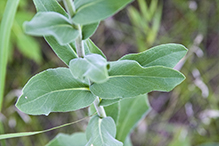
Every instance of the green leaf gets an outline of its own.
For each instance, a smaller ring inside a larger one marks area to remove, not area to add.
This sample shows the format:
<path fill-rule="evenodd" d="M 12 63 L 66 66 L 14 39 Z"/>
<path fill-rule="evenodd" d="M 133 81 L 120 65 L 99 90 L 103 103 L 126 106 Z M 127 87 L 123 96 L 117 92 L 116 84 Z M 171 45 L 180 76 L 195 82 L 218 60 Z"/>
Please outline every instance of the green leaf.
<path fill-rule="evenodd" d="M 35 5 L 38 12 L 46 12 L 51 11 L 59 13 L 67 17 L 68 19 L 68 14 L 66 12 L 60 5 L 57 1 L 58 0 L 33 0 Z"/>
<path fill-rule="evenodd" d="M 57 42 L 55 38 L 51 36 L 49 37 L 50 36 L 46 37 L 45 38 L 45 39 L 47 42 L 51 47 L 58 57 L 67 65 L 69 65 L 69 62 L 73 59 L 78 57 L 76 52 L 74 50 L 71 45 L 67 44 L 68 45 L 61 45 Z"/>
<path fill-rule="evenodd" d="M 97 146 L 122 146 L 123 144 L 117 140 L 115 139 L 116 133 L 116 126 L 112 118 L 111 117 L 99 118 L 97 115 L 92 117 L 87 127 L 86 131 L 86 135 L 88 142 L 86 145 L 87 146 L 92 146 L 90 145 Z"/>
<path fill-rule="evenodd" d="M 117 98 L 113 99 L 102 99 L 99 104 L 99 106 L 108 106 L 120 101 L 122 99 L 120 98 Z"/>
<path fill-rule="evenodd" d="M 173 68 L 185 55 L 187 53 L 187 49 L 182 45 L 178 44 L 164 44 L 162 45 L 156 46 L 152 48 L 141 53 L 135 54 L 129 54 L 121 58 L 120 60 L 136 60 L 140 65 L 144 67 L 157 66 L 164 66 Z"/>
<path fill-rule="evenodd" d="M 47 115 L 51 112 L 64 112 L 77 110 L 89 106 L 95 100 L 95 96 L 89 91 L 88 85 L 81 82 L 73 78 L 72 74 L 68 68 L 59 68 L 55 69 L 49 69 L 38 74 L 31 78 L 28 82 L 23 89 L 23 94 L 18 100 L 16 104 L 17 108 L 23 112 L 28 114 L 35 115 L 39 115 L 43 114 Z"/>
<path fill-rule="evenodd" d="M 86 55 L 91 53 L 95 54 L 99 54 L 100 55 L 106 59 L 106 57 L 103 53 L 92 41 L 93 40 L 88 39 L 82 42 L 84 42 L 85 51 Z"/>
<path fill-rule="evenodd" d="M 69 67 L 74 78 L 81 80 L 88 79 L 93 82 L 98 83 L 102 83 L 108 80 L 108 73 L 107 68 L 108 64 L 105 58 L 104 59 L 101 55 L 95 54 L 90 54 L 88 55 L 87 55 L 83 58 L 77 58 L 70 61 L 70 63 Z"/>
<path fill-rule="evenodd" d="M 140 119 L 142 119 L 145 115 L 150 109 L 150 107 L 148 104 L 147 99 L 147 95 L 141 95 L 134 98 L 130 98 L 124 99 L 120 101 L 120 111 L 118 120 L 117 125 L 117 134 L 116 138 L 121 141 L 124 143 L 128 135 Z"/>
<path fill-rule="evenodd" d="M 85 40 L 92 36 L 93 34 L 96 30 L 99 24 L 99 22 L 95 23 L 82 26 L 82 39 Z"/>
<path fill-rule="evenodd" d="M 122 61 L 110 62 L 109 78 L 106 82 L 99 84 L 95 83 L 90 86 L 90 89 L 92 93 L 101 98 L 106 99 L 118 98 L 119 97 L 125 98 L 129 97 L 133 97 L 153 91 L 170 91 L 176 86 L 182 82 L 185 78 L 184 75 L 177 71 L 170 68 L 165 67 L 161 66 L 157 66 L 144 68 L 139 65 L 136 61 L 130 60 L 120 60 Z"/>
<path fill-rule="evenodd" d="M 0 32 L 0 70 L 1 68 L 0 73 L 0 112 L 1 110 L 4 93 L 4 87 L 6 75 L 6 71 L 8 58 L 9 38 L 10 39 L 11 30 L 13 23 L 17 8 L 18 4 L 19 4 L 19 0 L 8 0 L 4 12 L 3 17 L 1 21 Z"/>
<path fill-rule="evenodd" d="M 73 18 L 73 22 L 84 25 L 85 24 L 89 24 L 97 22 L 103 20 L 108 17 L 113 15 L 117 12 L 123 8 L 129 3 L 133 1 L 134 0 L 82 0 L 75 0 L 76 13 L 74 17 Z"/>
<path fill-rule="evenodd" d="M 51 36 L 44 37 L 48 43 L 57 55 L 66 65 L 69 65 L 70 60 L 71 60 L 78 57 L 76 53 L 73 49 L 69 44 L 64 45 L 60 45 L 55 38 Z M 47 12 L 51 11 L 59 13 L 67 17 L 68 19 L 68 15 L 65 11 L 56 0 L 34 0 L 34 3 L 38 12 Z"/>
<path fill-rule="evenodd" d="M 115 123 L 117 124 L 117 123 L 119 116 L 120 106 L 119 102 L 117 102 L 108 106 L 105 106 L 104 108 L 107 116 L 108 116 L 112 117 Z"/>
<path fill-rule="evenodd" d="M 86 145 L 87 141 L 86 138 L 86 134 L 81 132 L 79 133 L 80 132 L 76 133 L 75 133 L 71 135 L 63 134 L 64 133 L 59 133 L 53 140 L 49 142 L 46 146 L 82 146 Z"/>
<path fill-rule="evenodd" d="M 33 18 L 31 21 L 27 22 L 24 23 L 24 28 L 26 33 L 31 35 L 40 36 L 53 36 L 57 40 L 59 44 L 64 45 L 73 41 L 78 37 L 79 33 L 79 31 L 72 26 L 70 21 L 64 16 L 56 12 L 38 12 Z"/>

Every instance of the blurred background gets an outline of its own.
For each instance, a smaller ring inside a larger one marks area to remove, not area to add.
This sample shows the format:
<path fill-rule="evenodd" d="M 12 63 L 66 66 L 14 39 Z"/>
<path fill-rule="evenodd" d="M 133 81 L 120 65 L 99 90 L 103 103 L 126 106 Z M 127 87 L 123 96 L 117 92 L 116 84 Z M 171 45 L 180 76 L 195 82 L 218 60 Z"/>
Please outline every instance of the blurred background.
<path fill-rule="evenodd" d="M 149 99 L 152 109 L 145 118 L 138 123 L 131 135 L 133 146 L 219 146 L 219 0 L 136 0 L 114 16 L 107 19 L 101 23 L 95 34 L 91 38 L 96 44 L 106 55 L 109 61 L 118 59 L 128 53 L 142 52 L 156 45 L 167 43 L 178 43 L 182 44 L 188 48 L 187 56 L 174 68 L 179 70 L 186 76 L 186 80 L 169 93 L 153 92 L 149 94 Z M 21 0 L 18 9 L 13 26 L 10 42 L 10 50 L 8 63 L 6 85 L 2 111 L 0 117 L 4 127 L 4 133 L 31 131 L 47 129 L 62 124 L 78 120 L 84 117 L 88 116 L 87 109 L 77 111 L 68 113 L 53 113 L 48 116 L 30 116 L 18 111 L 14 105 L 23 87 L 30 77 L 48 68 L 54 68 L 65 65 L 53 52 L 43 38 L 36 38 L 24 34 L 22 28 L 22 23 L 31 19 L 35 13 L 35 9 L 32 0 Z M 43 146 L 60 132 L 71 134 L 78 131 L 84 131 L 88 121 L 84 121 L 71 126 L 34 136 L 10 139 L 5 142 L 10 146 Z M 6 4 L 6 0 L 0 0 L 0 21 L 2 18 L 3 12 Z"/>

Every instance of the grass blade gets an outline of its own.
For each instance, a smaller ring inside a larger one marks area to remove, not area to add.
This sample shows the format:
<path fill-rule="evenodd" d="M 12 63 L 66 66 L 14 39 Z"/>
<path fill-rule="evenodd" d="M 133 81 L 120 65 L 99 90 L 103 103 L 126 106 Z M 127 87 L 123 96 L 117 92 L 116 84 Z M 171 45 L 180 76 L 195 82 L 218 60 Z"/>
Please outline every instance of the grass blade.
<path fill-rule="evenodd" d="M 79 120 L 69 123 L 68 123 L 58 126 L 48 129 L 40 131 L 28 132 L 13 133 L 5 134 L 1 134 L 0 136 L 0 140 L 12 138 L 14 138 L 28 136 L 39 134 L 51 131 L 57 129 L 65 127 L 70 125 L 75 124 L 91 117 L 96 114 L 96 112 L 90 116 L 88 116 Z"/>
<path fill-rule="evenodd" d="M 0 33 L 0 67 L 1 71 L 0 72 L 0 110 L 1 112 L 3 98 L 4 94 L 4 87 L 5 81 L 6 71 L 8 56 L 8 48 L 10 36 L 12 26 L 14 19 L 18 4 L 19 4 L 19 0 L 8 0 L 6 6 L 3 17 L 1 22 Z"/>

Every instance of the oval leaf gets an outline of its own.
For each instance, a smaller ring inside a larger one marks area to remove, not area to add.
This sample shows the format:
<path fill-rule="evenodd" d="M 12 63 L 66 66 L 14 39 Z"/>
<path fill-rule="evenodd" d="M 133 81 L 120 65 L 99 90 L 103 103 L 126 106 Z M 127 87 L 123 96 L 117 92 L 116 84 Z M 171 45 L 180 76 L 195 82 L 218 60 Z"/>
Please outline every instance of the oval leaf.
<path fill-rule="evenodd" d="M 133 1 L 133 0 L 94 0 L 75 0 L 76 13 L 74 17 L 73 18 L 73 22 L 84 25 L 85 24 L 89 24 L 97 22 L 102 20 L 108 17 L 113 15 L 117 12 L 123 8 L 129 3 Z"/>
<path fill-rule="evenodd" d="M 150 67 L 144 68 L 139 65 L 136 61 L 130 60 L 120 60 L 122 61 L 118 61 L 110 63 L 109 78 L 106 82 L 99 84 L 95 83 L 90 86 L 90 89 L 92 93 L 101 98 L 106 99 L 122 97 L 122 98 L 133 97 L 153 91 L 169 91 L 182 82 L 185 78 L 181 73 L 177 71 L 170 68 L 159 66 Z"/>
<path fill-rule="evenodd" d="M 69 67 L 73 76 L 78 79 L 80 80 L 84 80 L 85 78 L 90 80 L 93 82 L 97 83 L 101 83 L 105 82 L 108 78 L 107 65 L 108 64 L 106 60 L 101 56 L 97 54 L 89 54 L 91 55 L 87 55 L 83 58 L 77 58 L 70 61 L 70 63 Z"/>
<path fill-rule="evenodd" d="M 123 146 L 123 144 L 117 140 L 115 139 L 116 133 L 116 126 L 112 118 L 110 117 L 102 118 L 102 119 L 97 116 L 97 115 L 92 117 L 87 127 L 86 131 L 86 135 L 88 142 L 86 145 L 87 146 L 105 146 L 103 145 L 110 146 Z"/>
<path fill-rule="evenodd" d="M 24 25 L 25 32 L 28 34 L 38 36 L 53 36 L 57 40 L 59 44 L 64 45 L 69 43 L 73 41 L 78 37 L 79 33 L 79 31 L 72 26 L 70 21 L 64 16 L 58 13 L 54 12 L 38 12 L 33 18 L 30 22 L 25 22 Z"/>
<path fill-rule="evenodd" d="M 137 61 L 140 65 L 144 67 L 155 66 L 162 66 L 169 67 L 173 68 L 186 54 L 187 53 L 187 49 L 182 45 L 178 44 L 164 44 L 162 45 L 156 46 L 152 48 L 141 53 L 135 54 L 129 54 L 121 58 L 120 60 L 133 60 Z"/>
<path fill-rule="evenodd" d="M 21 110 L 22 112 L 33 115 L 39 115 L 43 114 L 47 115 L 51 112 L 64 112 L 77 110 L 89 106 L 94 101 L 95 97 L 89 90 L 88 85 L 85 84 L 73 78 L 69 69 L 65 68 L 58 68 L 56 69 L 49 69 L 38 74 L 31 78 L 25 86 L 23 90 L 23 93 L 16 103 L 17 108 Z"/>
<path fill-rule="evenodd" d="M 58 57 L 67 65 L 69 65 L 70 60 L 71 60 L 78 57 L 76 53 L 73 49 L 69 44 L 64 45 L 60 45 L 57 40 L 53 37 L 52 36 L 48 36 L 44 38 L 51 47 Z M 38 12 L 46 12 L 53 11 L 61 14 L 67 17 L 68 19 L 68 15 L 65 11 L 56 0 L 33 0 L 35 5 Z"/>
<path fill-rule="evenodd" d="M 61 133 L 56 136 L 53 140 L 49 142 L 46 146 L 82 146 L 86 145 L 87 141 L 86 138 L 86 134 L 81 132 L 79 133 L 75 133 L 71 135 L 69 135 Z"/>

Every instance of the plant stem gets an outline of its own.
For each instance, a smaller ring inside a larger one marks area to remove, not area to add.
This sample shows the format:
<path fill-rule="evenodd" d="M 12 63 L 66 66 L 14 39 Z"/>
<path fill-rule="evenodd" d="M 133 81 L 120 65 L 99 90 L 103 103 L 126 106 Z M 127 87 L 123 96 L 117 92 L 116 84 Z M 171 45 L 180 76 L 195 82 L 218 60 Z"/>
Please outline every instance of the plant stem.
<path fill-rule="evenodd" d="M 70 15 L 72 18 L 74 16 L 75 12 L 75 8 L 74 4 L 72 0 L 63 0 L 65 7 L 67 11 Z"/>
<path fill-rule="evenodd" d="M 78 25 L 79 35 L 77 39 L 75 41 L 76 48 L 78 56 L 79 57 L 83 58 L 85 56 L 84 47 L 82 39 L 82 30 L 80 25 Z M 65 7 L 70 15 L 72 16 L 70 17 L 74 16 L 75 12 L 75 9 L 74 4 L 72 0 L 63 0 Z M 99 106 L 99 97 L 97 97 L 93 103 L 94 103 L 95 108 L 97 112 L 100 117 L 106 117 L 106 114 L 104 108 L 101 106 Z"/>
<path fill-rule="evenodd" d="M 77 39 L 75 41 L 76 48 L 78 56 L 79 57 L 83 58 L 85 55 L 84 49 L 84 45 L 82 39 L 82 32 L 81 27 L 82 26 L 78 25 L 79 35 Z"/>
<path fill-rule="evenodd" d="M 106 117 L 106 114 L 104 109 L 103 106 L 99 106 L 99 97 L 97 97 L 93 103 L 97 112 L 100 117 Z"/>

